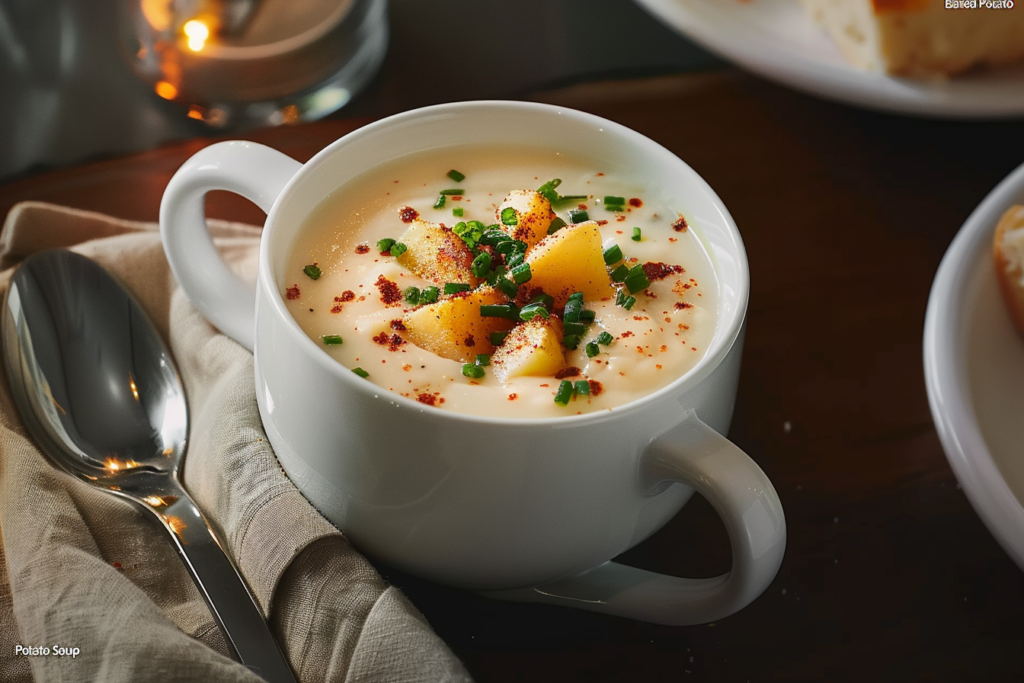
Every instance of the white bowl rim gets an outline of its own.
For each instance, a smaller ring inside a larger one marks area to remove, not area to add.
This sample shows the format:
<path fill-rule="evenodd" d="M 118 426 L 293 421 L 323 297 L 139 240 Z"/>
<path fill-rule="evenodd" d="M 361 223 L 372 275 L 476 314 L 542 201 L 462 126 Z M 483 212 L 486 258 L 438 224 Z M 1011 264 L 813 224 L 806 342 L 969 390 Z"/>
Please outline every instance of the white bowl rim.
<path fill-rule="evenodd" d="M 991 250 L 993 230 L 1001 215 L 1014 203 L 1019 203 L 1024 187 L 1024 163 L 996 186 L 969 216 L 942 259 L 929 296 L 923 340 L 925 380 L 932 416 L 948 461 L 972 505 L 995 538 L 1020 567 L 1024 569 L 1024 507 L 1009 487 L 987 446 L 976 419 L 966 369 L 963 363 L 963 337 L 959 323 L 961 311 L 969 310 L 964 284 L 980 259 Z"/>

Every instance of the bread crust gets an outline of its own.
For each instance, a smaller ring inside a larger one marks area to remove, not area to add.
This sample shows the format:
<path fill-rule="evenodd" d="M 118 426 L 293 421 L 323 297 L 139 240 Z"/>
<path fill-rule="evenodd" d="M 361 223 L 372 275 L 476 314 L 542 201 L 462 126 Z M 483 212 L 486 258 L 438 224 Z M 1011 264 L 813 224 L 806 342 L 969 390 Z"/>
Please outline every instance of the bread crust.
<path fill-rule="evenodd" d="M 1005 248 L 1005 235 L 1011 231 L 1024 230 L 1024 206 L 1016 205 L 1005 212 L 997 225 L 993 240 L 993 252 L 996 275 L 1004 301 L 1020 334 L 1024 337 L 1024 270 L 1024 264 L 1019 260 L 1014 260 Z"/>

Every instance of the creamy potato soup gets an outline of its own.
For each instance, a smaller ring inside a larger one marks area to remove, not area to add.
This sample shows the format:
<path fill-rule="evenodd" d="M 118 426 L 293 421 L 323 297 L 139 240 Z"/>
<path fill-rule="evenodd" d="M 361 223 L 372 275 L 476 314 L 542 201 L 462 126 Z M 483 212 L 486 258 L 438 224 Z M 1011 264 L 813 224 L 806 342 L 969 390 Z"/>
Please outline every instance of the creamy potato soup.
<path fill-rule="evenodd" d="M 300 229 L 288 261 L 282 295 L 299 326 L 328 353 L 366 381 L 433 408 L 474 415 L 525 418 L 556 417 L 613 409 L 649 394 L 684 374 L 704 355 L 715 333 L 719 283 L 700 236 L 686 222 L 685 207 L 674 207 L 662 189 L 645 184 L 637 174 L 538 149 L 473 147 L 406 157 L 368 172 L 328 196 Z"/>

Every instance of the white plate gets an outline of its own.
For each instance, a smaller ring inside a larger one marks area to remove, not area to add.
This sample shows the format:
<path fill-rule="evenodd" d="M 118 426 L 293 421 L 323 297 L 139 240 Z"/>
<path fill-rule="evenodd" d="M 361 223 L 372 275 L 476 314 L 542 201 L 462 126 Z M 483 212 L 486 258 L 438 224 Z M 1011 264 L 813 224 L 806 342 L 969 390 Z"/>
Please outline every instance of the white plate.
<path fill-rule="evenodd" d="M 970 74 L 945 81 L 928 81 L 894 78 L 881 73 L 861 71 L 848 65 L 827 35 L 804 11 L 796 0 L 635 0 L 662 20 L 704 47 L 729 59 L 751 71 L 796 89 L 819 96 L 867 108 L 906 114 L 948 118 L 998 118 L 1024 115 L 1024 64 Z"/>
<path fill-rule="evenodd" d="M 924 332 L 924 360 L 928 395 L 934 420 L 948 460 L 974 508 L 1010 556 L 1024 569 L 1024 378 L 1024 341 L 1017 333 L 1004 306 L 996 280 L 991 254 L 994 229 L 1001 215 L 1012 205 L 1024 203 L 1024 164 L 997 186 L 970 216 L 946 252 L 936 276 L 929 299 Z"/>

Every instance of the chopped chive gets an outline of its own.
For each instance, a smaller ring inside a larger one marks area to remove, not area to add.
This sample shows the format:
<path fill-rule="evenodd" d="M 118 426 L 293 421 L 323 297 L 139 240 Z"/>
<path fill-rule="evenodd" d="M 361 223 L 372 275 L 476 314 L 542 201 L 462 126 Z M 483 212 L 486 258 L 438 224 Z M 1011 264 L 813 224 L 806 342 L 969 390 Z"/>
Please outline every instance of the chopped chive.
<path fill-rule="evenodd" d="M 465 175 L 458 171 L 454 169 L 452 169 L 445 175 L 457 183 L 461 182 L 465 179 Z"/>
<path fill-rule="evenodd" d="M 471 269 L 474 275 L 479 278 L 485 277 L 488 273 L 490 269 L 492 260 L 490 254 L 485 251 L 481 251 L 479 255 L 471 262 Z"/>
<path fill-rule="evenodd" d="M 419 300 L 420 304 L 429 304 L 437 302 L 440 292 L 439 288 L 435 286 L 430 286 L 420 291 Z"/>
<path fill-rule="evenodd" d="M 624 284 L 632 295 L 649 287 L 651 283 L 643 269 L 642 265 L 639 264 L 630 269 L 624 280 Z"/>
<path fill-rule="evenodd" d="M 511 273 L 513 279 L 517 285 L 521 285 L 529 281 L 532 277 L 531 269 L 529 263 L 522 263 L 512 268 Z"/>
<path fill-rule="evenodd" d="M 582 302 L 576 299 L 570 298 L 567 302 L 564 308 L 563 319 L 566 323 L 574 323 L 579 321 L 579 319 L 582 307 Z"/>
<path fill-rule="evenodd" d="M 515 209 L 511 207 L 507 207 L 501 211 L 501 215 L 500 216 L 502 224 L 509 226 L 514 226 L 518 224 L 518 218 Z"/>
<path fill-rule="evenodd" d="M 641 228 L 635 226 L 632 230 L 632 235 L 631 239 L 636 242 L 640 242 L 642 238 L 641 233 Z"/>
<path fill-rule="evenodd" d="M 554 301 L 553 297 L 549 295 L 542 292 L 531 299 L 529 303 L 541 303 L 544 307 L 550 311 L 553 307 Z"/>
<path fill-rule="evenodd" d="M 518 286 L 515 282 L 503 277 L 497 281 L 497 288 L 505 294 L 509 299 L 515 299 L 518 294 Z"/>
<path fill-rule="evenodd" d="M 556 178 L 543 184 L 537 191 L 547 199 L 550 203 L 554 203 L 558 200 L 559 196 L 555 189 L 562 183 L 560 179 Z"/>
<path fill-rule="evenodd" d="M 435 202 L 433 206 L 434 209 L 443 209 L 446 203 L 446 198 L 444 194 L 440 194 Z"/>
<path fill-rule="evenodd" d="M 304 273 L 313 280 L 317 280 L 321 276 L 322 272 L 320 268 L 315 264 L 306 265 L 303 269 Z"/>
<path fill-rule="evenodd" d="M 395 244 L 396 240 L 389 238 L 385 238 L 378 241 L 377 244 L 378 249 L 381 253 L 385 253 L 390 251 L 391 247 Z"/>
<path fill-rule="evenodd" d="M 460 188 L 451 188 L 449 189 L 445 189 L 440 191 L 440 195 L 445 196 L 461 196 L 464 194 L 464 190 Z"/>
<path fill-rule="evenodd" d="M 498 317 L 518 321 L 520 311 L 514 304 L 480 305 L 480 313 L 481 317 Z"/>
<path fill-rule="evenodd" d="M 583 303 L 584 294 L 581 292 L 574 292 L 567 298 L 570 300 L 577 300 Z"/>
<path fill-rule="evenodd" d="M 611 279 L 615 282 L 622 282 L 630 272 L 628 267 L 624 265 L 620 265 L 615 269 L 611 272 Z"/>
<path fill-rule="evenodd" d="M 454 217 L 463 217 L 464 213 L 464 211 L 463 207 L 456 207 L 451 210 Z"/>
<path fill-rule="evenodd" d="M 618 289 L 616 296 L 615 305 L 621 306 L 626 299 L 626 295 L 623 289 Z"/>
<path fill-rule="evenodd" d="M 500 346 L 504 341 L 508 334 L 508 332 L 504 331 L 497 331 L 489 333 L 489 340 L 493 346 Z"/>
<path fill-rule="evenodd" d="M 572 397 L 574 392 L 573 382 L 567 380 L 562 380 L 556 392 L 554 399 L 555 403 L 562 406 L 567 406 Z"/>
<path fill-rule="evenodd" d="M 321 337 L 323 344 L 328 345 L 339 345 L 343 343 L 342 337 L 339 335 L 325 335 Z"/>
<path fill-rule="evenodd" d="M 563 227 L 566 227 L 566 222 L 561 217 L 556 217 L 551 223 L 548 228 L 547 233 L 549 235 L 553 234 Z"/>
<path fill-rule="evenodd" d="M 462 368 L 462 374 L 467 377 L 474 379 L 482 378 L 485 374 L 485 370 L 481 367 L 475 364 L 465 363 Z"/>
<path fill-rule="evenodd" d="M 478 366 L 487 366 L 491 365 L 491 356 L 488 354 L 477 354 L 475 358 L 475 364 Z"/>
<path fill-rule="evenodd" d="M 576 224 L 588 221 L 590 216 L 586 210 L 581 210 L 573 209 L 568 212 L 569 218 L 569 223 Z"/>
<path fill-rule="evenodd" d="M 403 254 L 407 251 L 407 247 L 404 243 L 396 242 L 391 247 L 390 251 L 391 255 L 397 258 Z"/>
<path fill-rule="evenodd" d="M 546 308 L 541 304 L 535 303 L 523 307 L 519 313 L 519 319 L 525 322 L 539 316 L 545 319 L 550 319 L 550 314 Z"/>
<path fill-rule="evenodd" d="M 614 337 L 610 333 L 606 331 L 602 331 L 595 340 L 597 344 L 604 345 L 609 345 L 614 341 Z"/>
<path fill-rule="evenodd" d="M 607 205 L 624 205 L 626 201 L 625 197 L 615 196 L 605 196 L 603 202 Z"/>
<path fill-rule="evenodd" d="M 515 240 L 511 239 L 506 239 L 495 244 L 494 248 L 499 254 L 506 255 L 510 254 L 516 251 Z"/>
<path fill-rule="evenodd" d="M 585 309 L 580 312 L 579 321 L 583 323 L 591 323 L 595 320 L 596 316 L 596 311 L 589 309 Z"/>
<path fill-rule="evenodd" d="M 589 198 L 588 195 L 569 195 L 567 196 L 559 196 L 556 201 L 559 203 L 576 202 L 580 202 L 585 201 Z"/>
<path fill-rule="evenodd" d="M 621 306 L 627 310 L 630 310 L 636 302 L 636 298 L 632 296 L 628 296 L 624 301 Z"/>
<path fill-rule="evenodd" d="M 507 271 L 506 267 L 504 265 L 500 265 L 488 273 L 486 277 L 487 285 L 494 286 L 498 283 L 499 279 L 503 278 Z"/>
<path fill-rule="evenodd" d="M 578 348 L 578 345 L 581 338 L 577 335 L 564 335 L 562 342 L 565 347 L 570 350 L 574 350 Z"/>
<path fill-rule="evenodd" d="M 353 369 L 353 372 L 362 378 L 367 378 L 369 375 L 369 373 L 360 367 L 358 367 Z"/>
<path fill-rule="evenodd" d="M 415 306 L 421 301 L 421 292 L 416 286 L 411 286 L 403 291 L 404 298 L 410 305 Z"/>
<path fill-rule="evenodd" d="M 592 341 L 586 344 L 585 349 L 588 358 L 593 358 L 601 352 L 597 343 Z"/>
<path fill-rule="evenodd" d="M 614 245 L 605 250 L 603 254 L 604 262 L 610 266 L 622 260 L 623 256 L 621 249 L 616 243 Z"/>
<path fill-rule="evenodd" d="M 587 326 L 582 323 L 565 321 L 563 327 L 564 333 L 568 335 L 574 335 L 578 336 L 582 335 L 586 332 Z"/>
<path fill-rule="evenodd" d="M 512 241 L 512 238 L 508 234 L 501 230 L 496 228 L 488 228 L 481 236 L 479 243 L 495 247 L 499 243 Z"/>
<path fill-rule="evenodd" d="M 514 269 L 523 263 L 525 258 L 524 254 L 520 252 L 513 252 L 505 257 L 505 265 L 511 269 Z"/>
<path fill-rule="evenodd" d="M 590 386 L 588 380 L 580 380 L 575 382 L 574 387 L 576 393 L 580 395 L 586 396 L 590 394 Z"/>
<path fill-rule="evenodd" d="M 473 286 L 463 283 L 446 283 L 444 286 L 444 295 L 451 295 L 471 290 Z"/>

